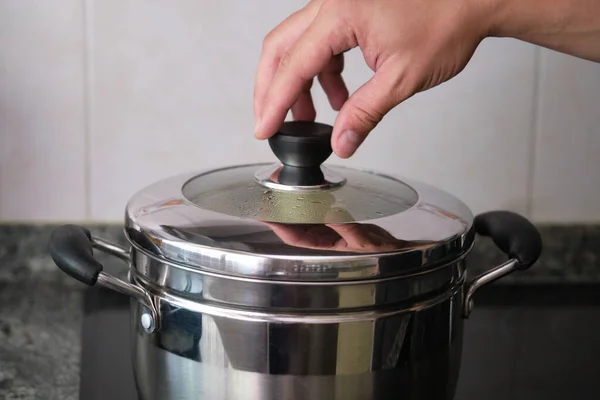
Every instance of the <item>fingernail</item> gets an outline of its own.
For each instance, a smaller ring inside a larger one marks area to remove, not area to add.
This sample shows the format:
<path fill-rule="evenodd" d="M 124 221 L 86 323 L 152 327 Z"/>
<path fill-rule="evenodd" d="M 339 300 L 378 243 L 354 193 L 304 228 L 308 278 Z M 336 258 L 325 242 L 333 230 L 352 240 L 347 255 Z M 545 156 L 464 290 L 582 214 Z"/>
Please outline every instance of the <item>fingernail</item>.
<path fill-rule="evenodd" d="M 362 137 L 353 130 L 347 130 L 342 133 L 340 138 L 338 141 L 338 145 L 340 153 L 340 156 L 345 157 L 350 157 L 356 150 L 360 145 L 362 141 Z"/>
<path fill-rule="evenodd" d="M 258 117 L 255 122 L 254 131 L 256 137 L 259 137 L 259 131 L 260 127 L 261 119 L 262 118 Z"/>

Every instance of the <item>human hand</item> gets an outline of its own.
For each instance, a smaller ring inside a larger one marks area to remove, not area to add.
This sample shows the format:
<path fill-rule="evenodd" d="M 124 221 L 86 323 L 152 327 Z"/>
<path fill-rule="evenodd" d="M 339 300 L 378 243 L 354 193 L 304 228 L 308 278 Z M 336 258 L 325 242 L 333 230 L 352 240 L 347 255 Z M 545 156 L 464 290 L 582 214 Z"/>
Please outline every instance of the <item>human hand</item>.
<path fill-rule="evenodd" d="M 339 112 L 335 121 L 331 147 L 340 158 L 350 157 L 374 128 L 391 109 L 414 94 L 436 86 L 453 77 L 465 67 L 481 40 L 487 36 L 485 0 L 449 0 L 445 1 L 401 0 L 312 0 L 302 9 L 293 14 L 266 36 L 255 82 L 254 103 L 256 125 L 255 134 L 258 139 L 266 139 L 276 133 L 290 109 L 295 120 L 315 120 L 316 113 L 310 92 L 314 78 L 318 77 L 333 109 Z M 376 74 L 348 98 L 349 94 L 341 75 L 344 66 L 343 52 L 356 47 L 360 48 L 367 64 Z"/>

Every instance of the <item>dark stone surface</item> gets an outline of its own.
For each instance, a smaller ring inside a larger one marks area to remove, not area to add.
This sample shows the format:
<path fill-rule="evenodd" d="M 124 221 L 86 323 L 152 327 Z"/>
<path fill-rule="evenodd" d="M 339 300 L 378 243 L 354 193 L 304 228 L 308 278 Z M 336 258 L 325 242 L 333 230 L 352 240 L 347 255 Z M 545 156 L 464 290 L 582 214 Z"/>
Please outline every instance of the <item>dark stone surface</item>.
<path fill-rule="evenodd" d="M 86 287 L 70 278 L 56 268 L 47 253 L 47 241 L 53 226 L 9 225 L 0 225 L 0 399 L 29 399 L 74 400 L 79 398 L 80 335 L 83 316 L 83 292 Z M 545 249 L 542 258 L 531 270 L 505 278 L 493 285 L 552 284 L 592 284 L 600 282 L 600 226 L 541 226 Z M 474 276 L 505 260 L 488 239 L 480 239 L 468 260 L 469 275 Z M 125 244 L 121 226 L 89 226 L 94 234 L 119 244 Z M 122 273 L 123 268 L 115 262 L 105 262 L 106 270 Z"/>
<path fill-rule="evenodd" d="M 73 400 L 78 398 L 80 341 L 80 328 L 82 317 L 82 292 L 80 287 L 57 273 L 53 272 L 41 276 L 34 273 L 27 279 L 9 280 L 0 279 L 0 399 L 32 399 Z"/>
<path fill-rule="evenodd" d="M 83 317 L 83 294 L 86 287 L 66 275 L 55 266 L 47 254 L 47 244 L 50 228 L 34 226 L 0 226 L 0 399 L 22 399 L 75 400 L 79 399 L 81 339 L 81 328 Z M 105 229 L 99 228 L 93 231 L 100 234 Z"/>
<path fill-rule="evenodd" d="M 542 236 L 544 249 L 539 260 L 531 269 L 504 278 L 494 284 L 563 284 L 567 283 L 588 284 L 600 282 L 600 225 L 578 226 L 543 226 L 538 227 Z M 478 238 L 472 253 L 467 257 L 469 274 L 471 277 L 483 272 L 490 267 L 505 261 L 506 257 L 496 249 L 492 241 L 487 238 Z"/>

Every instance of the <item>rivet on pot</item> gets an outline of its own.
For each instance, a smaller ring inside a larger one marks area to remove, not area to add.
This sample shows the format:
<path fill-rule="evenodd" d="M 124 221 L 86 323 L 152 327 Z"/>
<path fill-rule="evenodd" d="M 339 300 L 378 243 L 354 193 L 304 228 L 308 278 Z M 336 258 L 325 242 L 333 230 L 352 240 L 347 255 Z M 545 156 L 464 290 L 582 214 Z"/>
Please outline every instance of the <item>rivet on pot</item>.
<path fill-rule="evenodd" d="M 150 312 L 149 312 L 145 310 L 144 311 L 141 316 L 140 321 L 142 326 L 147 333 L 152 333 L 154 330 L 155 326 L 155 322 Z"/>

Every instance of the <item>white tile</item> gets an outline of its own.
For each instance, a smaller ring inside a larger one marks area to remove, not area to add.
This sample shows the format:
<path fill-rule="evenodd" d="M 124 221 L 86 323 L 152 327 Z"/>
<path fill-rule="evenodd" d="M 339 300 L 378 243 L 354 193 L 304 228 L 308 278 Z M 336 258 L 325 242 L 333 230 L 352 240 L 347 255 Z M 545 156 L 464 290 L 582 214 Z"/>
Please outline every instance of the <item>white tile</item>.
<path fill-rule="evenodd" d="M 175 7 L 172 2 L 144 1 L 104 1 L 94 1 L 92 140 L 92 214 L 95 219 L 121 220 L 126 201 L 138 188 L 157 179 L 179 172 L 229 164 L 272 159 L 268 145 L 253 138 L 252 95 L 254 74 L 264 35 L 281 20 L 306 2 L 298 0 L 284 2 L 275 0 L 179 1 Z M 531 122 L 533 77 L 533 47 L 515 41 L 489 40 L 483 44 L 466 70 L 453 81 L 410 100 L 393 111 L 354 157 L 346 162 L 332 157 L 331 162 L 367 167 L 420 179 L 440 186 L 462 198 L 477 211 L 494 208 L 507 208 L 524 211 L 526 207 L 529 135 Z M 357 51 L 349 54 L 346 76 L 351 88 L 355 88 L 371 75 Z M 319 120 L 332 123 L 335 115 L 317 91 Z"/>
<path fill-rule="evenodd" d="M 92 217 L 99 220 L 120 220 L 128 198 L 144 185 L 166 176 L 186 171 L 238 163 L 272 159 L 267 142 L 254 140 L 252 99 L 255 69 L 257 65 L 263 38 L 278 22 L 302 5 L 304 1 L 262 1 L 228 0 L 163 2 L 159 1 L 128 1 L 94 1 L 93 25 L 92 180 Z"/>
<path fill-rule="evenodd" d="M 417 95 L 398 106 L 382 121 L 351 159 L 338 162 L 373 169 L 421 180 L 440 187 L 464 200 L 476 213 L 494 209 L 507 209 L 523 213 L 527 211 L 529 157 L 532 119 L 534 78 L 534 47 L 517 41 L 488 39 L 481 44 L 471 61 L 462 73 L 442 85 Z M 346 77 L 353 91 L 373 74 L 365 65 L 360 53 L 353 51 L 348 58 Z M 327 111 L 323 117 L 333 123 L 335 114 Z M 326 110 L 326 99 L 319 95 L 320 109 Z"/>
<path fill-rule="evenodd" d="M 85 191 L 83 25 L 82 1 L 78 0 L 66 0 L 58 2 L 23 1 L 0 1 L 0 220 L 9 221 L 22 220 L 76 220 L 85 218 Z"/>
<path fill-rule="evenodd" d="M 572 57 L 548 50 L 543 50 L 541 62 L 540 104 L 533 192 L 533 215 L 536 220 L 551 222 L 600 222 L 600 64 Z"/>

